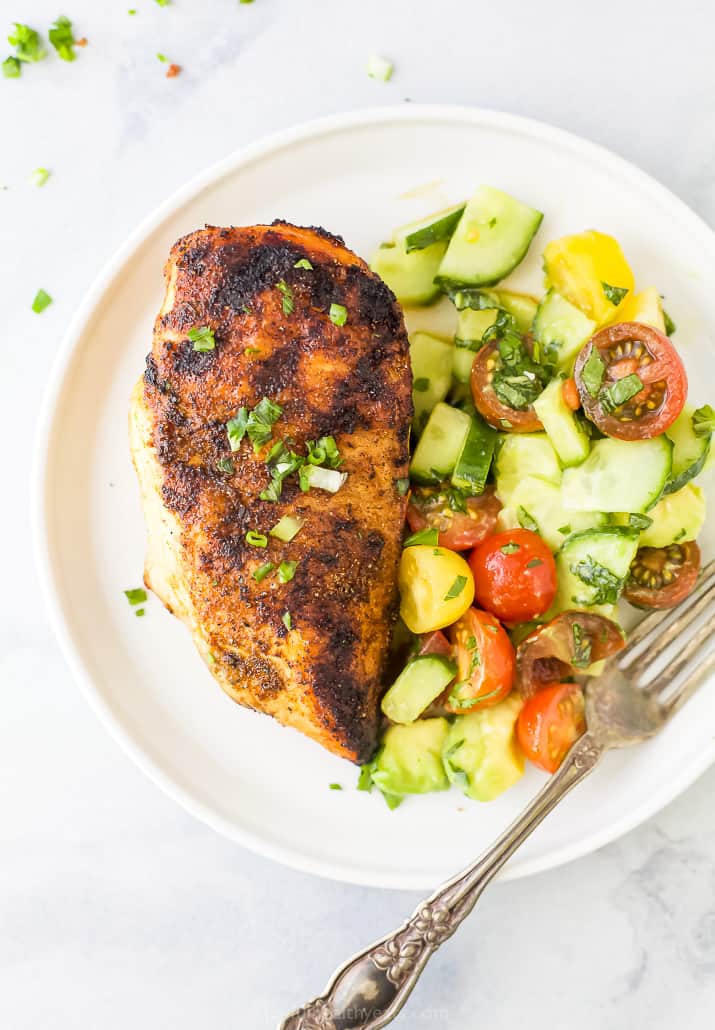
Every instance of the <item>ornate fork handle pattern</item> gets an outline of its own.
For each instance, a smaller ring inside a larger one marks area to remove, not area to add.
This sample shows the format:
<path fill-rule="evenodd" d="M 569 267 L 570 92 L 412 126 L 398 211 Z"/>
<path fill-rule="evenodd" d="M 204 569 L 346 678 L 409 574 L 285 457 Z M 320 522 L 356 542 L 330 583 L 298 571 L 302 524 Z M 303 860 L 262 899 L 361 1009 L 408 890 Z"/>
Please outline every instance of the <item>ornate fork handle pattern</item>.
<path fill-rule="evenodd" d="M 279 1030 L 378 1030 L 390 1023 L 404 1005 L 428 960 L 437 948 L 452 935 L 474 906 L 485 887 L 513 853 L 563 797 L 595 768 L 605 748 L 587 732 L 574 745 L 558 771 L 518 818 L 474 864 L 441 887 L 431 898 L 420 904 L 411 918 L 399 929 L 356 955 L 337 971 L 323 995 L 290 1015 L 280 1025 Z"/>

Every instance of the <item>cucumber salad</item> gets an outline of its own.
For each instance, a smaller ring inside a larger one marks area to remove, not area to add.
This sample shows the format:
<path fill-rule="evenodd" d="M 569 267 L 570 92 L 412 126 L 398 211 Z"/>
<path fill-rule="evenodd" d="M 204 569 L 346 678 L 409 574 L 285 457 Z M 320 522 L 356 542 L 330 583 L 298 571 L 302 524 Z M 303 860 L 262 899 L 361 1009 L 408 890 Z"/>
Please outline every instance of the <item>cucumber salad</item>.
<path fill-rule="evenodd" d="M 502 282 L 524 258 L 541 223 L 542 214 L 496 188 L 481 185 L 470 201 L 398 229 L 370 262 L 405 308 L 451 302 L 456 331 L 453 338 L 421 330 L 410 334 L 414 408 L 410 480 L 397 485 L 408 497 L 406 534 L 399 572 L 400 618 L 394 636 L 388 689 L 382 701 L 385 726 L 378 753 L 360 772 L 361 789 L 377 788 L 393 808 L 406 796 L 457 787 L 474 800 L 491 801 L 522 777 L 526 760 L 552 773 L 584 729 L 584 685 L 624 643 L 617 605 L 621 598 L 641 610 L 676 606 L 695 587 L 701 560 L 696 539 L 705 519 L 705 499 L 695 480 L 708 461 L 715 410 L 688 406 L 686 372 L 671 339 L 675 330 L 655 286 L 636 291 L 633 274 L 616 239 L 593 229 L 551 241 L 542 249 L 546 291 L 540 298 L 511 290 Z"/>

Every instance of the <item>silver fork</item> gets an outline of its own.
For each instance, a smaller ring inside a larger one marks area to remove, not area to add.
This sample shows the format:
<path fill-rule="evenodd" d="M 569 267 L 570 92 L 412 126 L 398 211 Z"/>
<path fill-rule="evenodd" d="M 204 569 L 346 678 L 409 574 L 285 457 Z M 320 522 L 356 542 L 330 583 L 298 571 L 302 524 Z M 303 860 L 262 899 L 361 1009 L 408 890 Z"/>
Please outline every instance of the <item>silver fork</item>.
<path fill-rule="evenodd" d="M 586 731 L 567 754 L 559 770 L 502 836 L 466 870 L 454 877 L 418 906 L 411 918 L 397 930 L 355 955 L 336 971 L 323 994 L 287 1017 L 278 1030 L 378 1030 L 392 1021 L 404 1005 L 431 955 L 450 937 L 473 908 L 485 887 L 522 843 L 565 796 L 595 768 L 605 751 L 632 745 L 653 737 L 688 699 L 715 665 L 715 650 L 705 647 L 715 628 L 715 560 L 704 569 L 694 592 L 676 609 L 652 612 L 635 628 L 626 647 L 609 661 L 603 675 L 590 681 L 586 689 Z"/>

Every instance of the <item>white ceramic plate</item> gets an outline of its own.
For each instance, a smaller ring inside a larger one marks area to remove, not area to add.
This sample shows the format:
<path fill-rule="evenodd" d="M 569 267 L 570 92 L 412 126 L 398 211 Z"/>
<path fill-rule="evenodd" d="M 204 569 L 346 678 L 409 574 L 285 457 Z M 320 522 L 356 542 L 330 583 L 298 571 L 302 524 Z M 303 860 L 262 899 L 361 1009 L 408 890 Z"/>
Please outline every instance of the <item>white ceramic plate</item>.
<path fill-rule="evenodd" d="M 339 232 L 356 251 L 367 256 L 392 227 L 467 196 L 480 181 L 497 185 L 547 213 L 529 257 L 515 278 L 518 285 L 540 288 L 539 254 L 545 240 L 593 226 L 618 236 L 642 286 L 657 285 L 678 327 L 677 341 L 691 374 L 691 394 L 699 403 L 709 399 L 715 319 L 715 238 L 707 226 L 676 198 L 637 169 L 596 146 L 540 124 L 493 112 L 411 105 L 335 117 L 280 134 L 239 152 L 182 189 L 135 232 L 97 280 L 69 329 L 52 378 L 39 435 L 34 513 L 39 565 L 56 631 L 67 659 L 92 706 L 139 766 L 172 797 L 220 832 L 261 853 L 304 870 L 344 880 L 388 887 L 427 888 L 460 868 L 501 831 L 539 787 L 543 777 L 534 770 L 497 802 L 481 806 L 455 792 L 412 799 L 390 813 L 379 796 L 356 792 L 356 770 L 292 731 L 232 704 L 210 677 L 182 625 L 150 598 L 145 619 L 136 619 L 122 591 L 141 582 L 145 528 L 127 448 L 126 417 L 129 393 L 150 348 L 153 319 L 162 299 L 162 265 L 175 238 L 205 223 L 242 225 L 282 218 Z M 517 854 L 504 875 L 515 877 L 551 867 L 596 849 L 639 823 L 687 787 L 714 760 L 715 691 L 710 683 L 657 741 L 628 753 L 608 756 L 601 769 L 558 809 Z M 344 785 L 342 793 L 328 789 L 331 781 Z"/>

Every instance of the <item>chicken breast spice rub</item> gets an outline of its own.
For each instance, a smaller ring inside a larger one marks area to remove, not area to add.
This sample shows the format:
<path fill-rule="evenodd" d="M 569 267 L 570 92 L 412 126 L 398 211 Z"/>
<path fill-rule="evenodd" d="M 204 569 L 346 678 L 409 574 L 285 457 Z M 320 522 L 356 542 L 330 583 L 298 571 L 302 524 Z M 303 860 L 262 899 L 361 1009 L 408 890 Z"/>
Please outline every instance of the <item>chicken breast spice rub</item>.
<path fill-rule="evenodd" d="M 390 290 L 340 239 L 322 231 L 277 222 L 270 226 L 200 229 L 175 243 L 165 269 L 166 291 L 145 373 L 132 392 L 129 436 L 149 533 L 144 581 L 188 627 L 217 682 L 236 701 L 294 727 L 337 754 L 359 763 L 368 760 L 376 745 L 382 679 L 397 603 L 397 574 L 405 514 L 412 398 L 408 343 L 401 313 Z"/>

